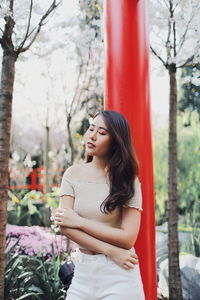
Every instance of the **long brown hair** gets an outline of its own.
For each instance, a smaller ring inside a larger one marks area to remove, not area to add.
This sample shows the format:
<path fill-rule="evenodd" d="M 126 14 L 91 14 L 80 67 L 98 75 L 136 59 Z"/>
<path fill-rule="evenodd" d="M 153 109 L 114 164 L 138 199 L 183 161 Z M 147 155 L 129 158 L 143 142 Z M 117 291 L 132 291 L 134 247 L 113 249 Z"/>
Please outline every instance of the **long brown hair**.
<path fill-rule="evenodd" d="M 113 211 L 117 206 L 121 206 L 127 203 L 129 199 L 133 197 L 135 192 L 134 189 L 134 181 L 138 173 L 139 169 L 139 165 L 134 148 L 132 146 L 132 141 L 130 131 L 129 123 L 121 113 L 111 110 L 105 110 L 96 113 L 93 118 L 99 115 L 102 116 L 112 139 L 111 144 L 107 165 L 107 170 L 110 182 L 110 193 L 101 205 L 101 212 L 103 206 L 103 212 L 106 213 Z M 86 155 L 85 163 L 93 161 L 93 156 Z"/>

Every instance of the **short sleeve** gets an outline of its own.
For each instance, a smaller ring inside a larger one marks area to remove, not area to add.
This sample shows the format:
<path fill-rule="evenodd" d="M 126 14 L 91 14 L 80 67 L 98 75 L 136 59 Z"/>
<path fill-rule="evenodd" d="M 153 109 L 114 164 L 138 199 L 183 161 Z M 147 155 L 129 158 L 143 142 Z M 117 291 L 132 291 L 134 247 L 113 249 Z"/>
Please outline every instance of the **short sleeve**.
<path fill-rule="evenodd" d="M 64 173 L 62 179 L 60 189 L 60 196 L 66 195 L 70 195 L 74 197 L 75 195 L 74 190 L 74 186 L 71 180 L 70 181 L 70 177 L 68 173 L 68 168 Z"/>
<path fill-rule="evenodd" d="M 127 204 L 123 205 L 126 209 L 128 207 L 132 207 L 138 209 L 139 211 L 143 211 L 142 204 L 142 199 L 141 184 L 138 178 L 137 176 L 134 182 L 134 188 L 135 192 L 133 197 L 130 199 L 129 200 Z"/>

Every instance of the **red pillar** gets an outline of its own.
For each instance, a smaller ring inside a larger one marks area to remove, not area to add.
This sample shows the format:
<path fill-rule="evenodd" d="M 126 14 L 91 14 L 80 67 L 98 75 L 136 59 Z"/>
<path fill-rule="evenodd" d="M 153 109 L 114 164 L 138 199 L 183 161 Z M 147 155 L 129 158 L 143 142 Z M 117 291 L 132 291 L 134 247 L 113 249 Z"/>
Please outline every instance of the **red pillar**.
<path fill-rule="evenodd" d="M 147 0 L 105 0 L 105 57 L 106 61 L 105 82 L 105 105 L 104 109 L 110 109 L 121 112 L 125 116 L 129 122 L 133 139 L 133 143 L 140 163 L 140 172 L 139 177 L 142 185 L 143 203 L 142 221 L 139 236 L 135 247 L 139 258 L 146 299 L 151 300 L 157 299 L 156 261 L 155 248 L 155 219 L 153 171 L 150 108 L 149 83 L 149 39 L 148 34 L 147 5 Z"/>
<path fill-rule="evenodd" d="M 37 169 L 33 169 L 32 171 L 31 178 L 31 190 L 36 190 L 37 188 Z"/>

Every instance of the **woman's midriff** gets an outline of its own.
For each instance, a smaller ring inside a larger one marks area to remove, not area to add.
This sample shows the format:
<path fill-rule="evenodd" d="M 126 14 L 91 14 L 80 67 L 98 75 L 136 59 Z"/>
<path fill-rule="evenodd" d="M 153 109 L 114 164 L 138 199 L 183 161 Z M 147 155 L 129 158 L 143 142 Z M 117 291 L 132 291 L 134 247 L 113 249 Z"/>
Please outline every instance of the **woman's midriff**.
<path fill-rule="evenodd" d="M 86 254 L 93 255 L 100 254 L 102 253 L 98 253 L 94 251 L 85 249 L 79 248 L 80 251 Z"/>

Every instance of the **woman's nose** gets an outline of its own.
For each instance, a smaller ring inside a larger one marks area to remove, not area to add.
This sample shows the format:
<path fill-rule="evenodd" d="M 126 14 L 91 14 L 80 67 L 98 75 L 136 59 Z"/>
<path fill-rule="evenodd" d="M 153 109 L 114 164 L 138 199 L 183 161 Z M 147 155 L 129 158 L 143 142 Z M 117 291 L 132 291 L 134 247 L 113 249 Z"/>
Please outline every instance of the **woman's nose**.
<path fill-rule="evenodd" d="M 96 139 L 96 133 L 98 132 L 92 131 L 90 135 L 91 140 L 92 139 Z"/>

